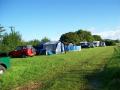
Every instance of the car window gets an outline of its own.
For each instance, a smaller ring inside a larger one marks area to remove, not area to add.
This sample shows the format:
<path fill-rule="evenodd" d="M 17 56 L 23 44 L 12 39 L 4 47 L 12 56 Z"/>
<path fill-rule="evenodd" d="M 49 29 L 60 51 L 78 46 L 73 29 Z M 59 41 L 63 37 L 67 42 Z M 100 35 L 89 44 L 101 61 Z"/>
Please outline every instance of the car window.
<path fill-rule="evenodd" d="M 28 49 L 32 49 L 33 47 L 30 45 L 27 46 Z"/>
<path fill-rule="evenodd" d="M 17 50 L 21 50 L 23 48 L 20 46 L 15 49 Z"/>
<path fill-rule="evenodd" d="M 26 49 L 28 47 L 24 46 L 23 49 Z"/>

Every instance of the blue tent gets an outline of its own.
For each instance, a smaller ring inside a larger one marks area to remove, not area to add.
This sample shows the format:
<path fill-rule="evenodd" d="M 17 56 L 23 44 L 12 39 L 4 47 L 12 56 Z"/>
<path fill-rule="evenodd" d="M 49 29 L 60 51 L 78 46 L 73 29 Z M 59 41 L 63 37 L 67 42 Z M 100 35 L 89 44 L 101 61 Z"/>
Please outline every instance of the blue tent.
<path fill-rule="evenodd" d="M 48 42 L 40 44 L 38 50 L 37 48 L 38 53 L 39 51 L 41 55 L 41 53 L 44 54 L 49 55 L 54 54 L 63 53 L 64 51 L 64 44 L 62 42 L 58 41 L 51 41 L 49 42 Z"/>
<path fill-rule="evenodd" d="M 81 50 L 81 46 L 73 45 L 75 44 L 70 43 L 69 45 L 65 45 L 65 50 L 68 51 L 80 51 Z"/>

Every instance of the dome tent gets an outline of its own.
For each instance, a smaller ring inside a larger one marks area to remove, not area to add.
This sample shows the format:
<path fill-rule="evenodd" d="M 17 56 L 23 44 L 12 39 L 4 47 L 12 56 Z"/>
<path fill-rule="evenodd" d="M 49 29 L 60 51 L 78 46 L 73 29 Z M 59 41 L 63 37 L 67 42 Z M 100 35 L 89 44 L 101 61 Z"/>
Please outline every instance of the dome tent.
<path fill-rule="evenodd" d="M 42 47 L 41 46 L 43 47 L 39 49 L 39 50 L 41 54 L 43 50 L 45 53 L 43 53 L 47 55 L 56 54 L 63 53 L 64 51 L 64 44 L 62 42 L 58 41 L 51 41 L 49 42 L 43 43 L 38 46 Z"/>

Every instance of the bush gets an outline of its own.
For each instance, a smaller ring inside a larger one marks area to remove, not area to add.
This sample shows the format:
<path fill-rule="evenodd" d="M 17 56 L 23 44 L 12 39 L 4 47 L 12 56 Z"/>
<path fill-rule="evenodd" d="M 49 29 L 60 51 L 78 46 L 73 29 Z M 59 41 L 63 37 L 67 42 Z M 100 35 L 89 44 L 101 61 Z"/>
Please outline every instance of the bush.
<path fill-rule="evenodd" d="M 106 46 L 112 46 L 116 45 L 116 42 L 113 40 L 107 39 L 106 41 L 105 39 Z"/>
<path fill-rule="evenodd" d="M 12 31 L 10 33 L 6 33 L 3 35 L 3 39 L 0 45 L 0 49 L 3 51 L 7 51 L 8 52 L 15 49 L 17 47 L 15 46 L 21 45 L 22 41 L 21 36 L 19 33 L 20 32 Z"/>

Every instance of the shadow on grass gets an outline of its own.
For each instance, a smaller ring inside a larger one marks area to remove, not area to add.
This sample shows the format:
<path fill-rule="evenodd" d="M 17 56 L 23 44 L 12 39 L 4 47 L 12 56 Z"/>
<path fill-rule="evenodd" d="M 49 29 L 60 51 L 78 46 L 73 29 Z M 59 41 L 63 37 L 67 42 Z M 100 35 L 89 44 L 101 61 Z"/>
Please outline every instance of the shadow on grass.
<path fill-rule="evenodd" d="M 103 67 L 103 64 L 86 64 L 88 63 L 70 67 L 72 68 L 72 69 L 68 71 L 66 71 L 63 73 L 58 73 L 55 77 L 50 80 L 45 82 L 44 85 L 46 86 L 41 90 L 53 90 L 51 89 L 56 90 L 56 89 L 58 90 L 62 90 L 62 89 L 67 90 L 120 90 L 120 66 L 119 68 L 117 64 L 115 63 L 117 62 L 112 62 L 114 60 L 115 60 L 120 61 L 116 59 L 119 59 L 117 58 L 119 57 L 115 58 L 117 57 L 113 58 L 112 58 L 110 63 L 109 61 L 107 65 L 106 63 Z M 79 68 L 82 66 L 81 65 L 84 65 L 81 67 L 91 66 L 93 66 L 97 68 L 95 69 L 83 68 Z M 61 89 L 59 89 L 60 87 Z"/>
<path fill-rule="evenodd" d="M 90 90 L 120 90 L 120 58 L 117 56 L 118 57 L 114 56 L 116 57 L 112 57 L 107 63 L 101 71 L 100 70 L 96 71 L 93 73 L 86 75 L 86 79 L 88 80 L 88 84 L 92 89 Z"/>
<path fill-rule="evenodd" d="M 70 70 L 59 73 L 53 78 L 50 80 L 45 82 L 45 87 L 41 90 L 120 90 L 120 50 L 119 50 L 115 48 L 115 52 L 113 54 L 112 58 L 111 58 L 104 62 L 104 61 L 100 64 L 91 64 L 88 62 L 84 62 L 79 65 L 69 67 L 71 68 Z M 95 67 L 93 68 L 88 68 L 90 67 Z"/>
<path fill-rule="evenodd" d="M 55 77 L 48 81 L 44 82 L 45 87 L 41 90 L 63 90 L 61 89 L 66 90 L 98 90 L 99 85 L 100 85 L 98 81 L 94 79 L 95 80 L 93 81 L 90 80 L 92 79 L 93 80 L 93 78 L 95 78 L 96 73 L 101 70 L 98 68 L 102 66 L 102 64 L 89 64 L 86 62 L 84 62 L 82 63 L 80 65 L 72 66 L 70 70 L 68 71 L 66 71 L 62 73 L 58 73 Z M 94 69 L 85 68 L 89 66 L 91 67 L 93 66 L 97 68 L 93 70 Z M 92 81 L 90 82 L 93 84 L 89 84 L 89 81 Z M 96 87 L 91 86 L 93 85 Z"/>

